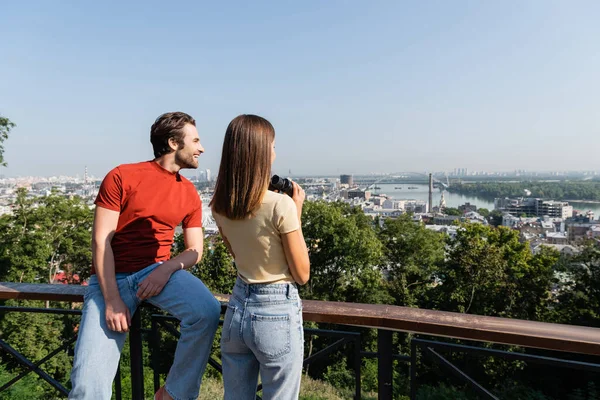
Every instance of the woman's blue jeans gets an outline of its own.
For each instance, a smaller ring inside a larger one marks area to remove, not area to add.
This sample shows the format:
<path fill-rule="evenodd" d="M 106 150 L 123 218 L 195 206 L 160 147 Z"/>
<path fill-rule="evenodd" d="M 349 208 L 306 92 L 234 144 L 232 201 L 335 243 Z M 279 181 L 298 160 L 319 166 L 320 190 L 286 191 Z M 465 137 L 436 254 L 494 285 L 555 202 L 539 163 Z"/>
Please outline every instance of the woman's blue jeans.
<path fill-rule="evenodd" d="M 264 399 L 290 400 L 297 399 L 299 394 L 303 361 L 304 345 L 301 302 L 296 285 L 291 283 L 279 284 L 247 284 L 238 278 L 225 315 L 221 344 L 225 400 L 254 400 L 260 373 Z"/>

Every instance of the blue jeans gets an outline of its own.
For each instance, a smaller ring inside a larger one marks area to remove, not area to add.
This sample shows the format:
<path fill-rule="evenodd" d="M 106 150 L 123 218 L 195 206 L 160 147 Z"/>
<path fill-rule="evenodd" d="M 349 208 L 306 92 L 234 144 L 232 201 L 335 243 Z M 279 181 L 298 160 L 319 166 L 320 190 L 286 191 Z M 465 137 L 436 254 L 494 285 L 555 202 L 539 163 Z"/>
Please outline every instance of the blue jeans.
<path fill-rule="evenodd" d="M 181 320 L 180 329 L 181 335 L 175 353 L 174 361 L 167 378 L 165 388 L 174 399 L 181 400 L 197 399 L 202 378 L 211 350 L 212 344 L 220 316 L 220 304 L 200 279 L 185 271 L 174 272 L 160 294 L 145 300 Z M 116 373 L 121 352 L 127 335 L 107 329 L 105 317 L 105 302 L 96 276 L 92 276 L 84 297 L 83 310 L 71 376 L 72 386 L 68 399 L 87 400 L 107 400 L 111 398 L 112 390 L 112 383 Z M 132 316 L 141 302 L 136 295 L 139 283 L 149 275 L 159 264 L 155 264 L 135 273 L 116 273 L 117 282 L 120 295 Z"/>
<path fill-rule="evenodd" d="M 298 398 L 303 364 L 304 342 L 301 301 L 295 284 L 247 284 L 238 278 L 233 290 L 225 316 L 221 341 L 221 346 L 225 400 L 255 400 L 259 372 L 263 388 L 263 399 L 290 400 Z"/>

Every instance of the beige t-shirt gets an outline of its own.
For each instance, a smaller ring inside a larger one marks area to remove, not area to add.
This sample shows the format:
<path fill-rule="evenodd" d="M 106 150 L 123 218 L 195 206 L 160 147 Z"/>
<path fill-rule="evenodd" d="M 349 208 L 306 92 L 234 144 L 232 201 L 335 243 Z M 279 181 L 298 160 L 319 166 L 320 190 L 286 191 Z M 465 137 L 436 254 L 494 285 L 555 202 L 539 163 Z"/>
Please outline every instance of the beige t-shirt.
<path fill-rule="evenodd" d="M 258 210 L 253 215 L 244 220 L 232 220 L 213 212 L 213 217 L 230 244 L 235 257 L 235 261 L 240 277 L 248 283 L 272 283 L 295 282 L 288 267 L 280 235 L 298 230 L 300 226 L 295 203 L 288 195 L 267 191 Z"/>

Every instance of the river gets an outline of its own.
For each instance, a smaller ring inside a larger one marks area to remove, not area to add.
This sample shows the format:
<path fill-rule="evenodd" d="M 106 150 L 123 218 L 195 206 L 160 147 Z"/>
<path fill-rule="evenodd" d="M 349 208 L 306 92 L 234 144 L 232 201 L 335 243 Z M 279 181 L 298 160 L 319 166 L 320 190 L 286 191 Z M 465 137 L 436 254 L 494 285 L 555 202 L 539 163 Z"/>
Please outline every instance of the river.
<path fill-rule="evenodd" d="M 376 184 L 381 189 L 370 189 L 373 194 L 384 194 L 391 197 L 396 200 L 410 199 L 428 201 L 428 185 L 418 184 Z M 452 193 L 443 191 L 446 202 L 446 206 L 455 208 L 468 202 L 475 205 L 479 208 L 488 208 L 490 211 L 494 209 L 494 204 L 493 199 L 489 199 Z M 600 215 L 600 204 L 596 203 L 576 202 L 570 202 L 574 209 L 585 212 L 589 210 L 593 211 L 596 218 Z M 434 187 L 433 194 L 433 206 L 438 206 L 439 204 L 442 192 L 438 189 Z M 407 189 L 414 186 L 417 189 Z"/>

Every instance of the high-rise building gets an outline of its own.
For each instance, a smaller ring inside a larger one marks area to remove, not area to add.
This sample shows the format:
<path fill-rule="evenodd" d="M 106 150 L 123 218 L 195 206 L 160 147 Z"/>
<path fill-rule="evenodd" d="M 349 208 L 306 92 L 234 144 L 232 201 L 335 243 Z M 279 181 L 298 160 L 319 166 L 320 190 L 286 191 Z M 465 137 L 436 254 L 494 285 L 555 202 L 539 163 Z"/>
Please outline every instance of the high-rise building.
<path fill-rule="evenodd" d="M 524 214 L 528 216 L 535 216 L 540 217 L 547 216 L 557 218 L 570 218 L 573 214 L 573 208 L 568 202 L 560 201 L 546 200 L 538 198 L 520 198 L 516 199 L 502 198 L 496 198 L 494 202 L 495 206 L 495 209 L 506 212 L 518 217 Z"/>
<path fill-rule="evenodd" d="M 340 183 L 342 184 L 346 184 L 350 187 L 354 186 L 353 181 L 353 175 L 340 175 Z"/>
<path fill-rule="evenodd" d="M 206 169 L 206 180 L 209 182 L 211 182 L 211 171 L 210 169 Z"/>

